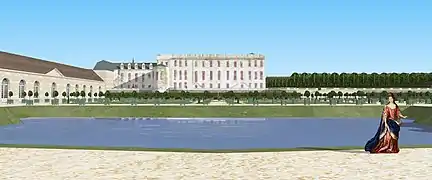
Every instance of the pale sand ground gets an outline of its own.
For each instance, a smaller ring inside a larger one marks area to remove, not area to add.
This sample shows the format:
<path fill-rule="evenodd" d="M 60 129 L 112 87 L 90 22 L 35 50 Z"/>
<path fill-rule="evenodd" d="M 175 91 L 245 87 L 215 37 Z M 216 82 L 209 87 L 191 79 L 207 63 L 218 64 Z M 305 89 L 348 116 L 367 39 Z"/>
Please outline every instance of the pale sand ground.
<path fill-rule="evenodd" d="M 328 151 L 249 153 L 227 154 L 185 153 L 141 152 L 111 151 L 60 150 L 59 150 L 0 148 L 0 179 L 27 180 L 109 180 L 145 180 L 155 179 L 178 180 L 215 180 L 222 179 L 226 180 L 291 179 L 327 179 L 335 180 L 339 179 L 360 180 L 364 179 L 371 180 L 399 179 L 422 180 L 432 179 L 432 149 L 402 149 L 399 154 L 367 154 L 359 150 L 342 152 Z"/>

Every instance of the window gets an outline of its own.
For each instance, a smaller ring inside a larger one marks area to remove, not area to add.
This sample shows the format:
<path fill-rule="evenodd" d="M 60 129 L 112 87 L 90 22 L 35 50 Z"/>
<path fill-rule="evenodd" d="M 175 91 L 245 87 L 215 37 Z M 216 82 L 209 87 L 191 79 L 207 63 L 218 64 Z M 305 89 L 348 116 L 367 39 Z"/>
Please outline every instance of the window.
<path fill-rule="evenodd" d="M 138 82 L 138 73 L 135 73 L 135 82 Z"/>
<path fill-rule="evenodd" d="M 205 84 L 203 82 L 202 84 L 202 88 L 205 88 Z"/>
<path fill-rule="evenodd" d="M 177 89 L 177 83 L 175 81 L 174 83 L 173 86 L 174 84 L 174 89 Z"/>
<path fill-rule="evenodd" d="M 226 80 L 229 80 L 229 71 L 226 71 Z"/>
<path fill-rule="evenodd" d="M 57 89 L 56 83 L 54 81 L 51 86 L 51 97 L 54 97 L 54 93 Z"/>
<path fill-rule="evenodd" d="M 237 61 L 234 61 L 234 67 L 237 67 Z"/>
<path fill-rule="evenodd" d="M 179 60 L 179 67 L 182 67 L 182 62 L 183 61 Z"/>
<path fill-rule="evenodd" d="M 202 71 L 202 79 L 204 82 L 205 78 L 205 71 Z"/>
<path fill-rule="evenodd" d="M 205 67 L 205 61 L 202 61 L 202 67 Z"/>
<path fill-rule="evenodd" d="M 174 65 L 176 68 L 177 64 L 177 60 L 174 60 Z"/>
<path fill-rule="evenodd" d="M 256 70 L 254 73 L 255 76 L 254 77 L 255 80 L 259 79 L 258 78 L 258 74 Z"/>
<path fill-rule="evenodd" d="M 149 80 L 150 79 L 152 78 L 151 73 L 148 74 L 148 75 Z"/>
<path fill-rule="evenodd" d="M 240 62 L 240 66 L 242 69 L 243 65 L 243 62 L 241 60 Z"/>
<path fill-rule="evenodd" d="M 210 67 L 213 67 L 213 61 L 210 61 L 209 64 Z"/>
<path fill-rule="evenodd" d="M 248 67 L 251 67 L 251 60 L 248 60 Z"/>
<path fill-rule="evenodd" d="M 257 60 L 254 60 L 254 67 L 257 67 Z"/>
<path fill-rule="evenodd" d="M 218 76 L 218 80 L 221 80 L 221 71 L 218 71 L 218 75 L 216 76 Z"/>
<path fill-rule="evenodd" d="M 260 80 L 263 80 L 263 71 L 260 71 Z"/>
<path fill-rule="evenodd" d="M 129 85 L 128 83 L 127 88 L 130 88 L 130 84 Z"/>
<path fill-rule="evenodd" d="M 257 88 L 258 87 L 257 83 L 254 83 L 254 87 Z"/>
<path fill-rule="evenodd" d="M 263 67 L 264 65 L 264 61 L 262 59 L 260 62 L 260 67 Z"/>
<path fill-rule="evenodd" d="M 151 88 L 153 86 L 149 85 L 148 84 L 148 88 Z"/>
<path fill-rule="evenodd" d="M 260 83 L 260 87 L 262 90 L 263 86 L 263 83 Z"/>
<path fill-rule="evenodd" d="M 180 69 L 179 74 L 179 80 L 182 80 L 182 71 Z"/>
<path fill-rule="evenodd" d="M 143 83 L 145 80 L 145 74 L 143 73 L 141 77 Z"/>
<path fill-rule="evenodd" d="M 243 71 L 240 71 L 240 80 L 244 80 L 244 75 Z"/>
<path fill-rule="evenodd" d="M 233 71 L 233 76 L 234 76 L 233 80 L 237 80 L 237 71 Z"/>
<path fill-rule="evenodd" d="M 156 80 L 159 80 L 159 72 L 156 72 L 156 76 L 155 74 L 156 77 Z"/>
<path fill-rule="evenodd" d="M 209 85 L 209 88 L 213 88 L 213 86 L 211 82 Z"/>
<path fill-rule="evenodd" d="M 229 61 L 226 61 L 226 67 L 229 67 Z"/>
<path fill-rule="evenodd" d="M 194 81 L 197 82 L 198 80 L 198 71 L 195 71 L 194 74 Z"/>
<path fill-rule="evenodd" d="M 183 88 L 182 87 L 182 83 L 180 81 L 179 85 L 179 89 Z"/>
<path fill-rule="evenodd" d="M 121 73 L 120 76 L 121 82 L 124 82 L 124 73 Z"/>
<path fill-rule="evenodd" d="M 213 80 L 213 71 L 210 71 L 210 78 L 209 76 L 210 80 Z"/>
<path fill-rule="evenodd" d="M 18 97 L 20 98 L 24 98 L 24 95 L 23 95 L 25 91 L 25 87 L 26 83 L 25 80 L 21 80 L 19 83 L 19 89 L 18 93 L 19 91 Z"/>
<path fill-rule="evenodd" d="M 241 84 L 241 88 L 244 88 L 244 84 Z"/>
<path fill-rule="evenodd" d="M 220 67 L 221 65 L 220 61 L 218 59 L 217 64 L 217 66 Z"/>
<path fill-rule="evenodd" d="M 249 83 L 249 88 L 252 88 L 252 83 Z"/>
<path fill-rule="evenodd" d="M 177 70 L 174 70 L 173 72 L 174 76 L 174 80 L 177 80 Z"/>
<path fill-rule="evenodd" d="M 198 85 L 196 83 L 195 88 L 198 88 Z"/>
<path fill-rule="evenodd" d="M 132 80 L 131 79 L 131 73 L 128 73 L 128 81 Z"/>
<path fill-rule="evenodd" d="M 39 94 L 39 90 L 40 84 L 38 81 L 35 81 L 34 84 L 34 91 L 33 89 L 34 93 L 33 91 L 34 94 L 37 93 Z M 69 87 L 66 89 L 70 89 L 70 84 L 66 85 Z"/>
<path fill-rule="evenodd" d="M 249 80 L 252 80 L 252 72 L 250 71 L 248 72 Z"/>
<path fill-rule="evenodd" d="M 227 83 L 226 86 L 227 89 L 229 89 L 229 83 Z"/>
<path fill-rule="evenodd" d="M 197 67 L 198 65 L 197 61 L 195 59 L 194 64 L 194 66 Z"/>
<path fill-rule="evenodd" d="M 184 70 L 184 80 L 187 80 L 187 70 Z"/>
<path fill-rule="evenodd" d="M 184 89 L 185 89 L 189 88 L 187 86 L 187 82 L 184 82 Z"/>
<path fill-rule="evenodd" d="M 221 88 L 220 83 L 218 83 L 217 88 L 221 89 L 219 88 Z"/>

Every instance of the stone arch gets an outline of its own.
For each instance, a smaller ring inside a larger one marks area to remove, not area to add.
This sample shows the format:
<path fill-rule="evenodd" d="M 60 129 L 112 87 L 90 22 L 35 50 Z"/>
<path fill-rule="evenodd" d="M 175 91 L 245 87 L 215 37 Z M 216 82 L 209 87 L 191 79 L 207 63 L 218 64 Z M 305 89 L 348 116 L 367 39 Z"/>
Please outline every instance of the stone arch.
<path fill-rule="evenodd" d="M 24 94 L 26 86 L 26 81 L 22 79 L 23 80 L 20 80 L 19 84 L 18 97 L 20 98 L 24 98 L 23 94 Z"/>
<path fill-rule="evenodd" d="M 10 83 L 9 79 L 5 78 L 2 80 L 1 89 L 1 98 L 7 98 L 9 97 L 8 93 L 9 95 L 9 87 Z"/>

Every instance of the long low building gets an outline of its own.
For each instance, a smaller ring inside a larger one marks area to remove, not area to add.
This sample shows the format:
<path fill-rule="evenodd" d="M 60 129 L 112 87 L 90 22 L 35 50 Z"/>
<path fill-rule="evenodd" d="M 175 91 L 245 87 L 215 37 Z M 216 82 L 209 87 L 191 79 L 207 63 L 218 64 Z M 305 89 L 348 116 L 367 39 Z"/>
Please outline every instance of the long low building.
<path fill-rule="evenodd" d="M 78 91 L 85 91 L 87 95 L 90 91 L 93 94 L 100 91 L 104 92 L 106 89 L 104 80 L 96 73 L 91 69 L 86 69 L 39 59 L 0 51 L 0 69 L 1 87 L 0 96 L 3 100 L 9 98 L 23 98 L 24 93 L 25 91 L 27 95 L 30 91 L 34 94 L 39 94 L 39 98 L 52 97 L 55 91 L 57 91 L 60 97 L 63 92 L 70 93 Z"/>

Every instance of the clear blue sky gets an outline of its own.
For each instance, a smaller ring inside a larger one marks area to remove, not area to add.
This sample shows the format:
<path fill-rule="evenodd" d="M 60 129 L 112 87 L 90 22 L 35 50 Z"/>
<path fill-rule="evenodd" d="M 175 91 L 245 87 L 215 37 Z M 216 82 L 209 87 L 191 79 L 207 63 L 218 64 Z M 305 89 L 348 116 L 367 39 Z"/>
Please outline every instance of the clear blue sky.
<path fill-rule="evenodd" d="M 266 75 L 288 75 L 294 72 L 396 72 L 432 71 L 432 0 L 424 0 L 281 0 L 277 1 L 271 0 L 179 0 L 175 1 L 153 0 L 130 1 L 126 0 L 79 0 L 67 1 L 51 0 L 25 1 L 1 1 L 0 10 L 0 50 L 37 57 L 83 67 L 92 68 L 96 62 L 103 59 L 117 61 L 129 61 L 134 58 L 138 61 L 154 61 L 157 54 L 186 53 L 245 53 L 254 52 L 266 55 Z"/>

